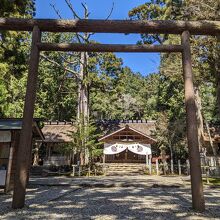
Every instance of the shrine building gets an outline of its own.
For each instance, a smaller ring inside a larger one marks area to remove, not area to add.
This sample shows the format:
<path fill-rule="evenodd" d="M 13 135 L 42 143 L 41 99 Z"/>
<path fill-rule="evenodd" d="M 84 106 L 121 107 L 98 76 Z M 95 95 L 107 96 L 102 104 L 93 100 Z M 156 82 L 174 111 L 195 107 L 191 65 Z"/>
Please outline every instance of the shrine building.
<path fill-rule="evenodd" d="M 103 152 L 104 156 L 104 163 L 143 163 L 148 162 L 151 157 L 152 159 L 152 152 L 151 145 L 156 143 L 153 134 L 155 130 L 155 121 L 137 120 L 129 120 L 117 121 L 109 121 L 103 122 L 102 126 L 103 132 L 106 134 L 100 138 L 99 141 L 103 142 L 104 148 Z"/>

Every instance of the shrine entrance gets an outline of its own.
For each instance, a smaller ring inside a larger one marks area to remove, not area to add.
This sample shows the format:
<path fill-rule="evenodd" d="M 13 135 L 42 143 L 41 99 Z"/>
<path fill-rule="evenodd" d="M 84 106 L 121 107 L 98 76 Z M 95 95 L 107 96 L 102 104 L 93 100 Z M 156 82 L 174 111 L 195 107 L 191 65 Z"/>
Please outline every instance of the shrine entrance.
<path fill-rule="evenodd" d="M 145 163 L 146 161 L 146 156 L 142 155 L 139 155 L 132 152 L 127 149 L 126 150 L 120 153 L 113 155 L 105 155 L 105 162 L 108 163 Z"/>
<path fill-rule="evenodd" d="M 23 31 L 32 31 L 32 42 L 29 66 L 26 95 L 25 97 L 23 121 L 19 145 L 19 151 L 17 157 L 16 181 L 15 182 L 12 206 L 14 208 L 23 208 L 25 204 L 25 197 L 29 174 L 29 164 L 31 152 L 31 148 L 32 126 L 36 96 L 39 59 L 40 51 L 55 51 L 94 52 L 177 52 L 182 54 L 183 66 L 183 72 L 185 95 L 186 119 L 187 136 L 189 153 L 191 182 L 192 196 L 192 205 L 195 210 L 200 211 L 204 211 L 205 207 L 201 170 L 201 166 L 199 150 L 197 120 L 193 79 L 191 54 L 190 43 L 190 34 L 199 35 L 209 35 L 218 36 L 220 33 L 220 21 L 175 21 L 171 20 L 143 21 L 117 20 L 64 20 L 42 19 L 3 18 L 0 18 L 0 30 Z M 98 33 L 121 33 L 126 34 L 133 33 L 146 34 L 144 33 L 155 34 L 170 34 L 181 35 L 181 45 L 124 45 L 96 44 L 92 43 L 84 44 L 61 44 L 41 42 L 41 31 L 50 32 L 75 32 Z"/>

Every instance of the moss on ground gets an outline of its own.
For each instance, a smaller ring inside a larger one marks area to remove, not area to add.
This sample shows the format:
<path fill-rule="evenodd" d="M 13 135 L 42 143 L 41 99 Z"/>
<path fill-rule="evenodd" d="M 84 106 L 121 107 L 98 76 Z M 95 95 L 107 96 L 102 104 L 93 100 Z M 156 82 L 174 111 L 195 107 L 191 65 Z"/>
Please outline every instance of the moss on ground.
<path fill-rule="evenodd" d="M 208 178 L 209 180 L 209 185 L 220 186 L 220 178 Z M 207 179 L 205 178 L 203 178 L 203 182 L 206 183 L 207 183 Z"/>

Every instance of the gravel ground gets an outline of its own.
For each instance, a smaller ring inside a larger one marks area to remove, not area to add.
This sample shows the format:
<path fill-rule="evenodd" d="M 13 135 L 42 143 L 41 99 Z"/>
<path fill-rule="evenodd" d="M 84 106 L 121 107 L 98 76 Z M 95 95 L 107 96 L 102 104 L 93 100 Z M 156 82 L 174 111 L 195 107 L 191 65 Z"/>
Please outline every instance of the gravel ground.
<path fill-rule="evenodd" d="M 27 206 L 20 210 L 14 211 L 10 209 L 11 201 L 11 196 L 7 195 L 0 195 L 0 211 L 1 219 L 93 219 L 105 220 L 112 219 L 136 219 L 170 219 L 220 219 L 220 188 L 205 188 L 206 206 L 206 212 L 198 214 L 192 211 L 191 206 L 191 198 L 189 185 L 185 185 L 181 178 L 177 177 L 154 177 L 138 176 L 136 177 L 116 177 L 78 178 L 74 179 L 62 178 L 45 178 L 31 179 L 31 183 L 29 186 L 26 201 Z"/>

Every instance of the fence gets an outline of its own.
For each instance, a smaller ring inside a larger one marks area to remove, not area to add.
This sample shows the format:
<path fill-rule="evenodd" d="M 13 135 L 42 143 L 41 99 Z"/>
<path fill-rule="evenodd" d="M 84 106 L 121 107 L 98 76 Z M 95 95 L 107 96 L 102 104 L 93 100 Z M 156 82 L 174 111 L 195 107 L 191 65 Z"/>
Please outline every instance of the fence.
<path fill-rule="evenodd" d="M 202 168 L 202 172 L 203 176 L 214 177 L 219 177 L 220 175 L 220 157 L 208 156 L 210 157 L 202 157 L 201 160 Z"/>
<path fill-rule="evenodd" d="M 190 175 L 190 167 L 189 160 L 186 160 L 186 162 L 182 164 L 180 160 L 177 161 L 177 163 L 173 163 L 172 161 L 163 163 L 159 163 L 157 159 L 155 164 L 153 164 L 147 165 L 147 172 L 148 174 L 159 175 Z M 220 167 L 219 169 L 220 162 L 220 158 L 217 159 L 213 157 L 207 157 L 204 159 L 205 158 L 201 158 L 201 163 L 202 175 L 206 177 L 208 176 L 211 177 L 219 177 L 220 175 Z"/>
<path fill-rule="evenodd" d="M 106 173 L 106 168 L 104 164 L 100 164 L 100 165 L 91 166 L 90 168 L 90 166 L 74 165 L 72 167 L 72 171 L 71 175 L 74 176 L 91 176 L 91 175 L 93 176 L 102 175 Z"/>
<path fill-rule="evenodd" d="M 180 160 L 178 160 L 178 162 L 176 164 L 171 161 L 170 163 L 167 162 L 163 163 L 156 160 L 157 161 L 153 164 L 151 164 L 147 165 L 147 174 L 158 175 L 189 175 L 190 173 L 190 168 L 188 160 L 185 164 L 182 164 Z"/>

